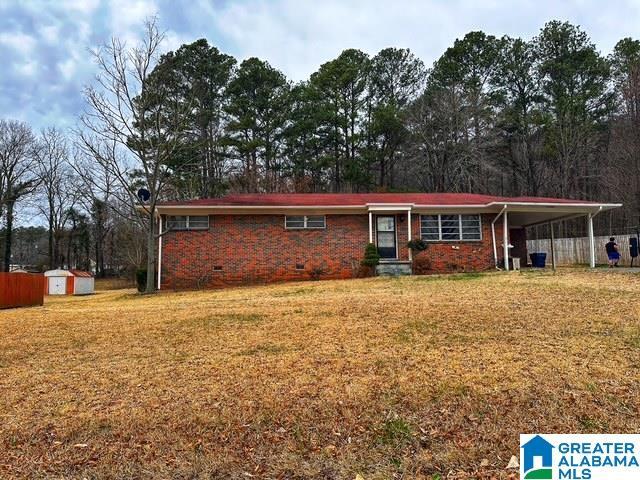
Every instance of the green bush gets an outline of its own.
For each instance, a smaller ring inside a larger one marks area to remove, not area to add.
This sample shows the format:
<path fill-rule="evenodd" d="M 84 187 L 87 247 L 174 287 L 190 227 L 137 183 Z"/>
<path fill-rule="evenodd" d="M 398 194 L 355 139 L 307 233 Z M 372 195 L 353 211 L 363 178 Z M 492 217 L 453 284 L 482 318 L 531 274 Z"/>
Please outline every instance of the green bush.
<path fill-rule="evenodd" d="M 147 276 L 147 270 L 145 269 L 140 269 L 136 270 L 136 278 L 137 288 L 140 293 L 145 292 L 146 288 Z"/>
<path fill-rule="evenodd" d="M 377 247 L 372 243 L 368 243 L 365 248 L 364 258 L 361 263 L 362 265 L 370 267 L 374 267 L 379 264 L 380 256 L 378 252 Z"/>
<path fill-rule="evenodd" d="M 428 247 L 428 245 L 424 240 L 420 239 L 413 239 L 407 243 L 408 248 L 414 251 L 418 252 L 426 250 Z"/>

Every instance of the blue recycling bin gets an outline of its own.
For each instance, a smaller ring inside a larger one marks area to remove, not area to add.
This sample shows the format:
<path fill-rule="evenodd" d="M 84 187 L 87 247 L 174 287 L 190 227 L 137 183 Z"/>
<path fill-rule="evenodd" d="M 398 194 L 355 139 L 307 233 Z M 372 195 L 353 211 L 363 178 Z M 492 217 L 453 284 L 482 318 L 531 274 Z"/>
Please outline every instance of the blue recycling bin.
<path fill-rule="evenodd" d="M 537 252 L 535 253 L 531 253 L 529 256 L 531 260 L 532 266 L 538 268 L 545 268 L 546 262 L 546 258 L 547 254 L 543 252 Z"/>

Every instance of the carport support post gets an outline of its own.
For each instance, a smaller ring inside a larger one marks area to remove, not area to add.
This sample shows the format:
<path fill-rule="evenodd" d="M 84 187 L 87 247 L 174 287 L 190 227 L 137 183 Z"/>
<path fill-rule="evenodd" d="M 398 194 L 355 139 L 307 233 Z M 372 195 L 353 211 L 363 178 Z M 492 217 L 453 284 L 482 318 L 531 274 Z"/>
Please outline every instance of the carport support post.
<path fill-rule="evenodd" d="M 596 265 L 595 258 L 595 244 L 594 240 L 593 221 L 593 214 L 589 213 L 587 217 L 588 227 L 589 248 L 590 258 L 590 267 L 594 269 Z"/>
<path fill-rule="evenodd" d="M 551 252 L 551 256 L 552 268 L 554 272 L 556 269 L 556 265 L 555 250 L 554 245 L 555 241 L 554 234 L 554 226 L 552 222 L 549 223 L 550 230 Z"/>
<path fill-rule="evenodd" d="M 509 243 L 508 220 L 508 213 L 506 209 L 503 214 L 503 239 L 504 261 L 504 270 L 509 272 Z"/>
<path fill-rule="evenodd" d="M 162 267 L 161 269 L 162 259 L 162 230 L 163 224 L 161 215 L 158 216 L 159 228 L 158 250 L 157 281 L 157 289 L 160 290 L 161 288 L 161 275 Z"/>

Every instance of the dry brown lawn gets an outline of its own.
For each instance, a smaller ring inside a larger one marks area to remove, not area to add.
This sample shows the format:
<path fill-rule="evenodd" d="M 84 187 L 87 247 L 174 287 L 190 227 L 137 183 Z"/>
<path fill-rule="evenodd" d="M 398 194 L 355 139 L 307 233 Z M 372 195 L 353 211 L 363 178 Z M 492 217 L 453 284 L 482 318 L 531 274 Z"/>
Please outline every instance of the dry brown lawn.
<path fill-rule="evenodd" d="M 517 474 L 505 468 L 511 456 L 519 454 L 519 432 L 583 432 L 637 433 L 640 429 L 640 309 L 640 276 L 607 272 L 567 271 L 559 274 L 525 273 L 331 281 L 140 296 L 129 290 L 101 292 L 91 297 L 47 298 L 44 307 L 0 311 L 0 478 L 321 478 L 325 479 L 451 478 L 517 478 Z"/>

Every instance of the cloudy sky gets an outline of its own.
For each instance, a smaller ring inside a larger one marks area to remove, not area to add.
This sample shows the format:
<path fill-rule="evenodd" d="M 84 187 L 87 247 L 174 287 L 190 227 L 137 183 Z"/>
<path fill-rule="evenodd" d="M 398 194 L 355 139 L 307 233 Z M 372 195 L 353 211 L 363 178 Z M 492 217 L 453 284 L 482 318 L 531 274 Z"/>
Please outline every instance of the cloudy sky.
<path fill-rule="evenodd" d="M 344 48 L 358 48 L 372 54 L 387 46 L 408 47 L 429 65 L 457 38 L 474 29 L 481 29 L 488 33 L 530 38 L 550 19 L 567 20 L 582 26 L 604 54 L 608 54 L 619 38 L 629 36 L 640 39 L 640 0 L 461 0 L 192 0 L 183 2 L 174 0 L 0 0 L 0 116 L 28 121 L 37 128 L 49 125 L 73 126 L 83 106 L 82 87 L 92 81 L 95 69 L 87 50 L 115 36 L 134 42 L 146 17 L 158 15 L 161 27 L 167 34 L 165 49 L 173 49 L 183 43 L 204 37 L 223 51 L 241 59 L 256 56 L 267 60 L 294 80 L 304 79 L 322 63 L 336 57 Z"/>

